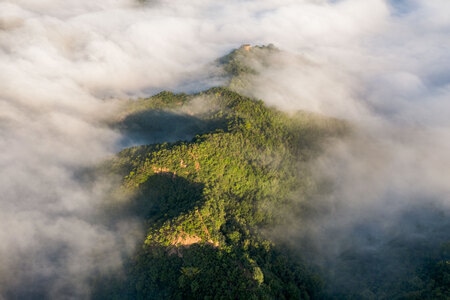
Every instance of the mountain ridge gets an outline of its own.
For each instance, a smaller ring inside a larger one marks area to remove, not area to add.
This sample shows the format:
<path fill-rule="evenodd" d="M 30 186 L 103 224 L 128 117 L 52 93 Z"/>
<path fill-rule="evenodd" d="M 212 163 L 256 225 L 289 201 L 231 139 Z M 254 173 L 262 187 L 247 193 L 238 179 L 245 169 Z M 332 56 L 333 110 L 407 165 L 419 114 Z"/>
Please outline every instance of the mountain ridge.
<path fill-rule="evenodd" d="M 263 101 L 242 95 L 233 88 L 233 79 L 256 75 L 250 70 L 235 65 L 252 54 L 251 50 L 241 47 L 218 61 L 225 67 L 230 63 L 235 64 L 228 72 L 231 84 L 227 87 L 216 87 L 193 94 L 162 92 L 149 98 L 126 102 L 121 116 L 110 125 L 129 137 L 128 146 L 103 166 L 103 172 L 114 175 L 120 182 L 105 205 L 114 217 L 124 213 L 139 218 L 146 228 L 146 233 L 140 242 L 134 256 L 127 261 L 123 274 L 111 274 L 97 281 L 93 298 L 120 299 L 338 299 L 348 297 L 371 298 L 374 294 L 367 286 L 357 293 L 346 291 L 333 297 L 334 291 L 327 290 L 324 273 L 303 260 L 302 254 L 268 235 L 266 230 L 276 226 L 287 226 L 286 213 L 301 215 L 317 193 L 323 193 L 324 183 L 312 176 L 311 163 L 332 140 L 349 137 L 353 129 L 348 122 L 304 111 L 286 113 L 265 105 Z M 388 293 L 407 299 L 417 299 L 410 295 L 436 295 L 445 294 L 446 257 L 431 264 L 417 273 L 427 285 L 410 285 Z M 266 51 L 280 51 L 275 48 L 259 47 L 256 51 L 260 54 Z M 291 199 L 294 192 L 296 200 Z M 439 282 L 436 287 L 432 282 Z"/>

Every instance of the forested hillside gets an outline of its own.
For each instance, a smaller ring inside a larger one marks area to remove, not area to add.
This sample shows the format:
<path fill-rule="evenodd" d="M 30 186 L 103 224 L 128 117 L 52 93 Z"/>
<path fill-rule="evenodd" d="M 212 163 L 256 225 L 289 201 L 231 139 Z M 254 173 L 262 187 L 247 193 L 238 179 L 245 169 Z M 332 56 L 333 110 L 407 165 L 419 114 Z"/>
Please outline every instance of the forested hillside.
<path fill-rule="evenodd" d="M 285 113 L 266 106 L 262 101 L 243 96 L 232 90 L 246 87 L 245 77 L 254 73 L 250 65 L 241 63 L 251 59 L 259 61 L 258 55 L 279 51 L 272 46 L 255 48 L 251 54 L 244 46 L 219 60 L 229 78 L 230 87 L 218 87 L 194 94 L 176 94 L 165 91 L 149 98 L 129 101 L 124 104 L 120 116 L 110 124 L 124 135 L 124 145 L 131 145 L 101 167 L 101 174 L 120 178 L 120 183 L 105 202 L 105 210 L 110 218 L 119 218 L 124 215 L 137 217 L 145 225 L 146 233 L 140 242 L 134 255 L 128 259 L 123 273 L 97 277 L 93 282 L 95 299 L 350 299 L 378 297 L 373 292 L 382 290 L 380 297 L 402 299 L 444 299 L 448 293 L 449 276 L 448 252 L 446 247 L 408 278 L 400 278 L 394 286 L 380 278 L 370 286 L 361 286 L 359 291 L 331 291 L 326 281 L 331 275 L 305 261 L 301 253 L 271 239 L 267 232 L 279 225 L 285 225 L 286 211 L 291 216 L 304 216 L 304 201 L 313 201 L 314 195 L 327 192 L 333 183 L 319 182 L 311 175 L 310 164 L 332 140 L 351 134 L 351 127 L 344 121 L 306 112 Z M 294 192 L 296 201 L 290 201 Z M 310 209 L 315 204 L 308 203 Z"/>
<path fill-rule="evenodd" d="M 183 134 L 197 130 L 201 133 L 189 140 L 132 147 L 124 150 L 108 165 L 109 171 L 123 176 L 122 186 L 117 192 L 133 196 L 125 203 L 116 204 L 115 209 L 139 216 L 148 224 L 147 236 L 136 256 L 130 262 L 125 279 L 111 289 L 99 292 L 112 297 L 184 299 L 215 298 L 232 299 L 310 298 L 320 293 L 322 283 L 315 273 L 303 264 L 298 256 L 293 259 L 288 251 L 277 246 L 261 234 L 265 227 L 280 222 L 290 193 L 300 189 L 305 193 L 314 188 L 306 170 L 300 175 L 299 166 L 314 155 L 327 138 L 344 134 L 348 127 L 340 121 L 304 113 L 289 117 L 285 114 L 266 107 L 262 102 L 244 97 L 225 88 L 214 88 L 195 95 L 174 94 L 166 92 L 134 103 L 117 125 L 123 130 L 139 129 L 149 134 L 166 132 L 167 128 L 157 128 L 143 117 L 163 116 L 175 123 L 184 123 Z M 192 105 L 199 100 L 210 109 L 196 114 Z"/>

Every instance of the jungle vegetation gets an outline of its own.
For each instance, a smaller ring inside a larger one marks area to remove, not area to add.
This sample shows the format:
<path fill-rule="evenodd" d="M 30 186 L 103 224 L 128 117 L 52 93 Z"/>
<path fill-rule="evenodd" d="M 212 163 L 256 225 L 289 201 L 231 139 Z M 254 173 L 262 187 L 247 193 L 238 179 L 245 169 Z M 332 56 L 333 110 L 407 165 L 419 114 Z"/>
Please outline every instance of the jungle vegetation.
<path fill-rule="evenodd" d="M 104 204 L 110 217 L 135 216 L 145 225 L 146 231 L 133 256 L 127 260 L 123 273 L 100 276 L 93 281 L 93 299 L 326 299 L 335 297 L 324 292 L 325 283 L 320 270 L 314 268 L 304 261 L 301 254 L 271 239 L 265 233 L 267 229 L 284 223 L 283 212 L 301 210 L 301 201 L 306 201 L 321 188 L 311 175 L 308 163 L 320 154 L 324 146 L 331 141 L 351 134 L 351 126 L 344 121 L 302 111 L 288 114 L 266 106 L 263 101 L 246 97 L 227 87 L 217 87 L 193 94 L 175 93 L 164 91 L 149 98 L 126 102 L 119 117 L 110 125 L 122 132 L 127 139 L 124 143 L 130 145 L 101 167 L 102 174 L 115 175 L 121 182 Z M 449 296 L 450 274 L 448 247 L 411 278 L 417 284 L 401 287 L 401 293 L 394 294 L 396 299 L 444 299 Z M 256 48 L 254 56 L 242 47 L 219 60 L 230 77 L 230 85 L 245 84 L 245 74 L 252 74 L 253 70 L 241 61 L 256 58 L 266 52 L 280 51 L 272 46 Z M 376 296 L 367 292 L 357 295 L 339 295 L 339 299 L 371 298 Z M 289 201 L 293 192 L 300 201 Z"/>

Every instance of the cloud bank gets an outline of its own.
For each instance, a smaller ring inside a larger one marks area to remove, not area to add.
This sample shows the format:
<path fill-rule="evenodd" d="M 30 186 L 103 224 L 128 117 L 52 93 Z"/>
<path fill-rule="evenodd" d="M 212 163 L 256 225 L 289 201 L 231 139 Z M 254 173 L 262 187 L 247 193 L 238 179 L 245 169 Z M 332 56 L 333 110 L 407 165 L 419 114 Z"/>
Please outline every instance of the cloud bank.
<path fill-rule="evenodd" d="M 292 241 L 300 241 L 306 236 L 313 239 L 319 249 L 333 249 L 321 252 L 326 260 L 338 256 L 344 243 L 355 244 L 368 236 L 367 232 L 381 231 L 377 241 L 381 244 L 392 238 L 392 230 L 401 222 L 403 233 L 413 233 L 416 225 L 408 221 L 400 222 L 408 208 L 428 204 L 448 217 L 449 197 L 449 121 L 450 71 L 448 2 L 444 0 L 422 1 L 345 0 L 337 1 L 314 0 L 212 1 L 147 1 L 111 0 L 94 3 L 90 1 L 0 1 L 0 143 L 1 147 L 0 254 L 0 293 L 1 297 L 88 298 L 90 275 L 120 268 L 122 257 L 132 250 L 130 237 L 137 229 L 132 220 L 107 226 L 97 218 L 96 208 L 108 189 L 108 182 L 94 182 L 88 187 L 77 179 L 77 171 L 99 162 L 118 150 L 119 135 L 103 125 L 103 121 L 114 114 L 118 99 L 148 95 L 166 89 L 177 91 L 196 91 L 220 83 L 210 62 L 244 43 L 257 44 L 273 43 L 290 54 L 282 58 L 279 67 L 267 69 L 254 83 L 253 94 L 284 110 L 306 109 L 351 120 L 358 129 L 358 136 L 331 149 L 317 163 L 318 177 L 330 177 L 336 184 L 332 194 L 320 200 L 329 209 L 304 227 L 304 221 L 293 220 Z M 372 216 L 375 229 L 344 239 L 368 215 Z M 428 231 L 435 232 L 447 223 L 433 222 L 425 214 L 418 217 Z M 338 230 L 335 244 L 321 243 L 334 233 L 333 228 Z"/>

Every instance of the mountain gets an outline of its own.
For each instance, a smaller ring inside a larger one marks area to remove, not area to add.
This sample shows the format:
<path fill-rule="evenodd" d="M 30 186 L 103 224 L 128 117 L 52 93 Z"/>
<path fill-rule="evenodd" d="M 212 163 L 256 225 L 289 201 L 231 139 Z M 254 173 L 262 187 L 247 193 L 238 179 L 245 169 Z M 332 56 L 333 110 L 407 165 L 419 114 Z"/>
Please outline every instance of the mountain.
<path fill-rule="evenodd" d="M 284 228 L 286 215 L 298 215 L 305 209 L 304 202 L 313 199 L 312 195 L 323 192 L 324 186 L 311 175 L 310 164 L 331 140 L 351 134 L 351 126 L 344 121 L 302 111 L 288 114 L 266 106 L 263 101 L 244 96 L 235 91 L 246 87 L 246 79 L 257 72 L 251 65 L 262 63 L 267 56 L 280 50 L 272 46 L 253 47 L 243 46 L 217 61 L 230 79 L 228 87 L 217 87 L 193 94 L 176 94 L 166 91 L 145 99 L 126 101 L 119 116 L 110 125 L 123 133 L 123 144 L 128 146 L 100 168 L 101 175 L 119 177 L 119 183 L 105 202 L 105 213 L 110 218 L 119 218 L 124 215 L 137 217 L 147 229 L 133 257 L 129 257 L 122 273 L 99 276 L 93 282 L 93 299 L 310 299 L 333 298 L 325 289 L 324 272 L 305 262 L 302 254 L 276 239 L 270 233 L 272 228 Z M 445 287 L 448 282 L 448 260 L 444 257 L 430 262 L 428 269 L 417 271 L 422 285 L 418 287 L 402 287 L 390 295 L 404 295 L 407 299 L 427 295 L 446 295 Z M 371 298 L 372 294 L 363 288 L 360 294 L 347 296 Z"/>
<path fill-rule="evenodd" d="M 174 299 L 225 298 L 255 299 L 264 298 L 309 298 L 319 293 L 321 284 L 317 276 L 287 250 L 277 246 L 263 234 L 265 227 L 281 222 L 282 214 L 292 202 L 288 201 L 290 193 L 302 187 L 304 193 L 313 188 L 307 171 L 299 175 L 299 166 L 308 161 L 327 138 L 344 134 L 348 128 L 344 122 L 302 112 L 290 117 L 286 114 L 265 106 L 262 101 L 245 97 L 226 88 L 214 88 L 192 95 L 163 92 L 150 98 L 131 102 L 115 125 L 137 142 L 153 141 L 166 137 L 172 141 L 140 145 L 125 149 L 107 164 L 108 172 L 121 175 L 123 184 L 115 193 L 130 195 L 125 202 L 119 202 L 108 209 L 139 216 L 148 226 L 147 235 L 135 257 L 129 263 L 126 278 L 115 284 L 117 290 L 108 288 L 107 298 L 115 295 L 121 299 L 157 298 Z"/>

